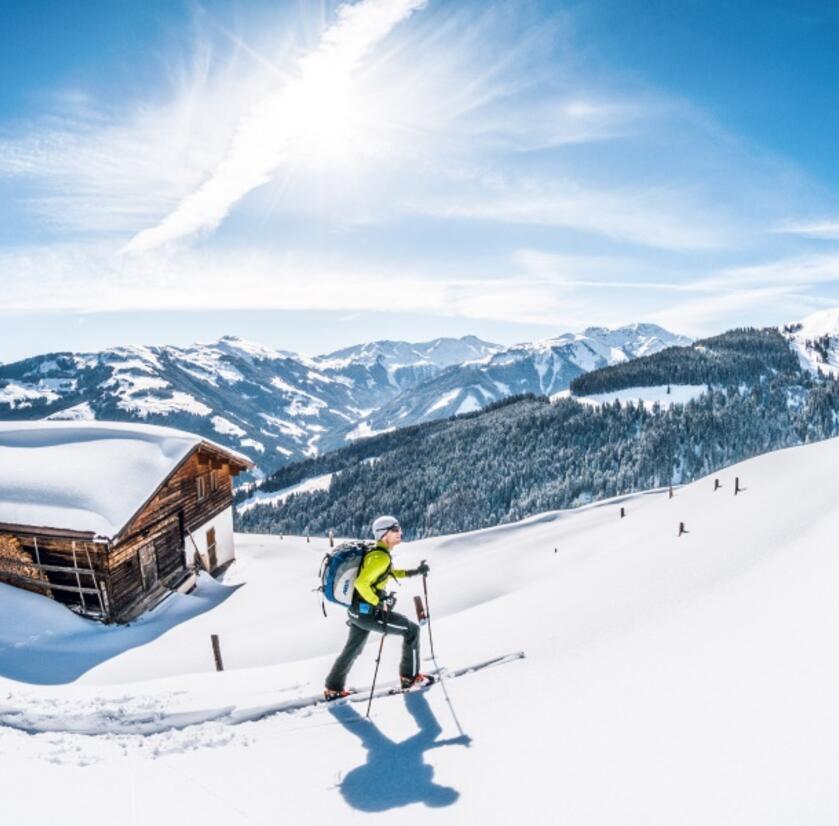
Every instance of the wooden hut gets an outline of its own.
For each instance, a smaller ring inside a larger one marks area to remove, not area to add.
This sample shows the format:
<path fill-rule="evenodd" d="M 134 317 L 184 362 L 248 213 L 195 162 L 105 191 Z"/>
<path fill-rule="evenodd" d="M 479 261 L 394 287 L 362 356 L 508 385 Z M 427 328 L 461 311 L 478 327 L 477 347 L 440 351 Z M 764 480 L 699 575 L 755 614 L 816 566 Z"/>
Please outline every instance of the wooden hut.
<path fill-rule="evenodd" d="M 214 572 L 233 561 L 232 479 L 252 465 L 247 457 L 198 436 L 176 430 L 125 422 L 0 422 L 0 581 L 52 597 L 80 614 L 108 621 L 127 622 L 150 608 L 174 590 L 188 590 L 194 580 L 195 566 Z"/>

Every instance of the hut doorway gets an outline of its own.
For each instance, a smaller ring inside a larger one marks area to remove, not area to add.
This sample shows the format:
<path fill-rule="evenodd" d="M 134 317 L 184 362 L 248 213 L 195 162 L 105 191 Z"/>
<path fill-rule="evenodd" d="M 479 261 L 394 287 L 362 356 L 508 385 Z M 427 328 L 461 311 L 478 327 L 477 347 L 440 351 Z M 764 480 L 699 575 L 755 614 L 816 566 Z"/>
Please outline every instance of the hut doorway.
<path fill-rule="evenodd" d="M 158 572 L 156 552 L 153 543 L 149 542 L 139 548 L 139 559 L 141 578 L 144 591 L 150 590 L 158 581 Z"/>
<path fill-rule="evenodd" d="M 215 528 L 211 528 L 206 532 L 207 551 L 209 563 L 209 569 L 212 573 L 218 566 L 218 559 L 216 547 L 216 535 Z"/>

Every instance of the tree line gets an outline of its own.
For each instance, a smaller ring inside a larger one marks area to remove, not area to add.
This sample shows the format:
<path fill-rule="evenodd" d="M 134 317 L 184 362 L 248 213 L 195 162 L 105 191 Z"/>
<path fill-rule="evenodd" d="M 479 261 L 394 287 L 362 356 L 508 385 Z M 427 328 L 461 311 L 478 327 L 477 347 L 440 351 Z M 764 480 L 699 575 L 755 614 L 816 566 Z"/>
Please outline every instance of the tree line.
<path fill-rule="evenodd" d="M 645 407 L 641 402 L 594 407 L 571 400 L 529 396 L 509 399 L 477 413 L 397 431 L 280 471 L 271 482 L 280 488 L 314 475 L 334 472 L 329 490 L 291 496 L 281 505 L 257 506 L 237 518 L 237 529 L 245 532 L 302 533 L 367 536 L 372 519 L 381 512 L 398 515 L 409 539 L 474 529 L 515 521 L 541 511 L 578 506 L 599 499 L 670 484 L 683 483 L 767 451 L 839 435 L 839 383 L 791 369 L 780 370 L 769 347 L 770 365 L 751 384 L 736 372 L 729 383 L 711 385 L 705 394 L 683 405 Z"/>

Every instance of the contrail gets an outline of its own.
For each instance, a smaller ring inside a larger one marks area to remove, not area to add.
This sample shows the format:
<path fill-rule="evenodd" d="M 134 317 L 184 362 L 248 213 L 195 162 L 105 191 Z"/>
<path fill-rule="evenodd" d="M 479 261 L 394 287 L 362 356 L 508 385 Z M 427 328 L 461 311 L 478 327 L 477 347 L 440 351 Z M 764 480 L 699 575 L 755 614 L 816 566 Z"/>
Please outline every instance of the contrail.
<path fill-rule="evenodd" d="M 162 222 L 137 234 L 123 247 L 122 252 L 144 252 L 199 232 L 211 231 L 219 226 L 235 203 L 254 189 L 268 182 L 288 157 L 292 142 L 300 133 L 301 121 L 311 110 L 312 100 L 326 93 L 327 101 L 329 88 L 340 85 L 357 66 L 369 50 L 390 33 L 397 25 L 426 4 L 426 0 L 363 0 L 354 4 L 344 4 L 337 9 L 338 20 L 325 31 L 318 46 L 298 62 L 298 75 L 273 95 L 260 101 L 239 123 L 227 154 L 203 184 L 187 196 Z"/>

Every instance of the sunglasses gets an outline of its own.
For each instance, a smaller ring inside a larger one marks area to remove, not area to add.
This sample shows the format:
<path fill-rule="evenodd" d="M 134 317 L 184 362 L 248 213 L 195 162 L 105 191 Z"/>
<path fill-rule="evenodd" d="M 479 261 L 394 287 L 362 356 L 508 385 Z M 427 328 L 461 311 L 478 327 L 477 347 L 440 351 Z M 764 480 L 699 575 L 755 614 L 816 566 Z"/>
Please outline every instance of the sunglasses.
<path fill-rule="evenodd" d="M 401 526 L 397 524 L 390 527 L 387 532 L 393 531 L 397 531 L 401 532 Z"/>

